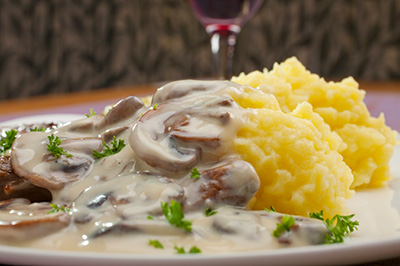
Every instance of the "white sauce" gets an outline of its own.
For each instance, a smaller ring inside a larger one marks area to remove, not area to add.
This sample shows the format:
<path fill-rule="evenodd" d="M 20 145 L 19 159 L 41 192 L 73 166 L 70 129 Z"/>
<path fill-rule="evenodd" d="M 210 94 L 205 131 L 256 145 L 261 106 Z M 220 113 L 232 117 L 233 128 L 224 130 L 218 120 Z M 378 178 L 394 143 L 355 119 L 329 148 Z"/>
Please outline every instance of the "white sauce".
<path fill-rule="evenodd" d="M 48 188 L 53 196 L 53 203 L 69 207 L 67 227 L 64 218 L 59 220 L 60 227 L 48 232 L 34 220 L 35 215 L 19 215 L 15 213 L 16 204 L 2 209 L 0 215 L 0 244 L 80 251 L 135 253 L 174 253 L 174 246 L 199 247 L 203 253 L 211 253 L 269 249 L 322 243 L 326 228 L 318 221 L 300 218 L 296 223 L 296 227 L 278 239 L 271 234 L 282 214 L 246 210 L 246 205 L 258 190 L 259 180 L 252 166 L 240 160 L 230 149 L 230 144 L 246 118 L 247 111 L 239 107 L 230 97 L 230 93 L 239 93 L 242 89 L 238 84 L 222 81 L 181 81 L 168 84 L 155 94 L 152 102 L 158 106 L 148 110 L 140 104 L 136 98 L 125 99 L 105 117 L 95 116 L 73 122 L 49 132 L 24 133 L 15 141 L 11 154 L 11 161 L 15 172 L 36 185 Z M 162 211 L 160 202 L 171 202 L 172 199 L 182 204 L 185 214 L 185 219 L 193 221 L 191 233 L 167 223 Z M 102 138 L 109 144 L 113 136 L 124 141 L 126 145 L 118 154 L 95 160 L 92 156 L 93 150 L 102 151 Z M 33 238 L 21 237 L 23 230 L 18 230 L 18 241 L 11 241 L 5 232 L 23 220 L 31 220 L 37 233 Z M 54 160 L 47 150 L 47 137 L 52 134 L 63 140 L 62 146 L 72 157 L 63 156 Z M 148 244 L 150 239 L 157 239 L 164 245 L 165 249 L 156 249 Z M 201 179 L 190 178 L 190 172 L 195 166 L 201 173 Z M 204 212 L 207 207 L 218 212 L 214 216 L 206 217 Z M 51 214 L 41 213 L 38 219 Z"/>

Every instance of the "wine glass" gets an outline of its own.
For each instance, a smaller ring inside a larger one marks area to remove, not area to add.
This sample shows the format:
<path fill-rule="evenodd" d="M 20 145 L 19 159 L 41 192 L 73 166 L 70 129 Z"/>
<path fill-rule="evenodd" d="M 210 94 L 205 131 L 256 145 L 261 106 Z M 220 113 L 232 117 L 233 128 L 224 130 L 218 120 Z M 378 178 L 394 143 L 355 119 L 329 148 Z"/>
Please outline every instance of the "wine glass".
<path fill-rule="evenodd" d="M 214 77 L 221 79 L 230 79 L 232 75 L 233 57 L 237 37 L 245 23 L 254 15 L 261 5 L 264 0 L 189 0 L 189 3 L 197 19 L 202 23 L 210 37 L 212 55 L 213 59 Z"/>

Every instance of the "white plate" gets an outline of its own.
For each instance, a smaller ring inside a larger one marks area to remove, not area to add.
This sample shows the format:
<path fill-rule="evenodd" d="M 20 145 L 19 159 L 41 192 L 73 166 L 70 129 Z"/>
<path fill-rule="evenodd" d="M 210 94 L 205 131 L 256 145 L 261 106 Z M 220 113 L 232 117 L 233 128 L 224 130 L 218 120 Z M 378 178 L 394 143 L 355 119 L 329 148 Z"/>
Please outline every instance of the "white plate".
<path fill-rule="evenodd" d="M 360 223 L 359 230 L 344 244 L 313 246 L 256 252 L 213 255 L 200 254 L 194 255 L 144 255 L 114 254 L 53 251 L 28 248 L 23 248 L 0 246 L 0 263 L 9 263 L 23 265 L 129 265 L 162 265 L 166 266 L 189 265 L 205 265 L 209 266 L 220 265 L 332 265 L 360 263 L 400 256 L 400 146 L 397 146 L 391 162 L 391 169 L 394 179 L 389 182 L 389 187 L 379 189 L 360 191 L 348 203 L 351 212 L 356 214 L 356 218 Z M 17 119 L 1 123 L 0 125 L 14 125 L 19 123 L 50 122 L 64 122 L 82 118 L 80 115 L 59 114 L 55 115 L 36 116 Z"/>

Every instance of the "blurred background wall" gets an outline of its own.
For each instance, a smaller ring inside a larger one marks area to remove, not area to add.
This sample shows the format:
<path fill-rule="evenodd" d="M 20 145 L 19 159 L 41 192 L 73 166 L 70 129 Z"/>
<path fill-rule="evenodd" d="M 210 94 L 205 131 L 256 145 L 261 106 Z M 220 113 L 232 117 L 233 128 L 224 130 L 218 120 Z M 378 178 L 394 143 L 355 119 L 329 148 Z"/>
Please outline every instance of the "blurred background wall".
<path fill-rule="evenodd" d="M 99 89 L 107 87 L 131 85 L 188 78 L 202 78 L 211 76 L 211 55 L 208 36 L 192 14 L 185 0 L 0 0 L 0 99 L 6 99 L 46 94 Z M 272 67 L 273 62 L 279 62 L 291 56 L 296 56 L 312 71 L 330 79 L 339 79 L 350 75 L 360 80 L 400 80 L 400 0 L 266 0 L 255 17 L 245 25 L 238 39 L 234 70 L 234 74 Z"/>

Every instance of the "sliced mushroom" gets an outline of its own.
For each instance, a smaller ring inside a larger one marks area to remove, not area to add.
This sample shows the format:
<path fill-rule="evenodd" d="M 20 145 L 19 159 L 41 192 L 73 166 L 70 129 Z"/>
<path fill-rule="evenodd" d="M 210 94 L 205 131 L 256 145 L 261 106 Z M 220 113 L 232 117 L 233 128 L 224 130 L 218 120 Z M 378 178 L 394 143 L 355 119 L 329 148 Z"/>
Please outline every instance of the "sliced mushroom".
<path fill-rule="evenodd" d="M 48 203 L 35 203 L 31 204 L 28 200 L 20 199 L 11 199 L 11 200 L 0 202 L 0 212 L 1 216 L 0 225 L 0 239 L 3 239 L 7 241 L 18 241 L 41 237 L 54 233 L 68 226 L 70 222 L 70 214 L 66 212 L 47 213 L 53 209 Z"/>
<path fill-rule="evenodd" d="M 176 172 L 192 168 L 200 159 L 200 151 L 195 148 L 180 149 L 179 144 L 171 139 L 168 129 L 164 125 L 164 121 L 174 115 L 174 113 L 167 109 L 165 113 L 162 111 L 169 108 L 164 105 L 160 105 L 156 111 L 150 111 L 143 115 L 139 122 L 134 125 L 129 140 L 130 146 L 140 159 L 141 159 L 151 166 L 169 171 Z"/>
<path fill-rule="evenodd" d="M 8 183 L 3 186 L 3 192 L 0 193 L 0 200 L 10 199 L 15 198 L 22 198 L 27 199 L 31 202 L 49 202 L 52 200 L 52 196 L 51 192 L 47 189 L 35 186 L 29 182 L 22 178 L 17 179 L 19 180 L 12 181 Z"/>
<path fill-rule="evenodd" d="M 231 159 L 222 162 L 208 169 L 200 170 L 200 176 L 198 179 L 188 178 L 182 184 L 185 189 L 186 200 L 185 209 L 203 209 L 207 207 L 217 208 L 220 205 L 227 205 L 245 207 L 249 201 L 253 198 L 259 189 L 260 183 L 258 176 L 252 165 L 244 161 Z"/>
<path fill-rule="evenodd" d="M 137 119 L 135 118 L 139 116 L 138 111 L 142 109 L 144 105 L 140 98 L 134 96 L 130 96 L 120 101 L 115 105 L 110 110 L 104 117 L 96 122 L 95 127 L 97 129 L 102 129 L 109 128 L 114 125 L 121 122 L 132 118 Z"/>
<path fill-rule="evenodd" d="M 88 117 L 67 125 L 59 130 L 62 132 L 66 132 L 77 135 L 82 136 L 98 135 L 111 128 L 124 128 L 124 126 L 133 124 L 137 120 L 145 107 L 142 101 L 137 97 L 133 96 L 129 96 L 121 100 L 116 104 L 112 107 L 106 115 L 101 114 Z"/>
<path fill-rule="evenodd" d="M 134 233 L 145 233 L 163 235 L 180 235 L 184 234 L 183 230 L 171 226 L 164 218 L 160 219 L 157 217 L 163 215 L 161 207 L 161 202 L 170 202 L 174 200 L 184 206 L 184 193 L 183 188 L 172 180 L 164 177 L 146 173 L 136 173 L 115 178 L 105 182 L 93 186 L 82 193 L 73 203 L 73 219 L 77 226 L 85 229 L 90 239 L 111 235 Z M 154 216 L 154 220 L 148 220 L 148 215 Z"/>
<path fill-rule="evenodd" d="M 83 179 L 92 169 L 94 160 L 92 156 L 93 150 L 101 150 L 103 144 L 101 138 L 93 138 L 65 139 L 60 146 L 73 156 L 70 157 L 62 154 L 59 158 L 55 158 L 47 149 L 48 140 L 47 139 L 48 133 L 36 132 L 23 134 L 14 141 L 11 154 L 11 164 L 15 173 L 19 176 L 27 180 L 36 186 L 48 189 L 61 189 L 67 184 Z"/>
<path fill-rule="evenodd" d="M 176 173 L 181 173 L 190 170 L 202 159 L 207 161 L 216 160 L 224 153 L 226 147 L 221 145 L 223 135 L 226 130 L 231 118 L 229 111 L 218 107 L 208 109 L 204 109 L 197 107 L 189 107 L 185 108 L 180 102 L 169 102 L 164 104 L 159 105 L 155 110 L 151 110 L 144 114 L 134 126 L 129 139 L 130 145 L 139 158 L 154 168 L 164 171 Z"/>
<path fill-rule="evenodd" d="M 207 92 L 208 94 L 212 91 L 223 89 L 230 87 L 238 87 L 238 84 L 232 82 L 226 81 L 218 81 L 196 80 L 182 80 L 169 83 L 158 89 L 154 95 L 152 99 L 152 105 L 156 103 L 159 104 L 172 100 L 181 98 L 189 95 Z"/>
<path fill-rule="evenodd" d="M 0 200 L 7 200 L 13 198 L 24 198 L 34 202 L 51 201 L 52 197 L 51 193 L 46 189 L 41 188 L 33 185 L 29 182 L 15 174 L 11 166 L 10 160 L 10 156 L 0 156 Z"/>
<path fill-rule="evenodd" d="M 125 132 L 131 127 L 128 126 L 120 126 L 122 127 L 112 128 L 111 128 L 105 131 L 101 135 L 102 139 L 107 143 L 111 141 L 112 141 L 114 136 L 117 138 Z"/>
<path fill-rule="evenodd" d="M 118 221 L 118 222 L 111 225 L 101 227 L 88 236 L 92 239 L 109 235 L 123 235 L 136 233 L 163 236 L 181 236 L 186 234 L 186 231 L 171 225 L 163 219 L 157 219 L 149 220 L 147 217 L 143 216 L 134 219 Z"/>
<path fill-rule="evenodd" d="M 330 233 L 322 221 L 298 216 L 293 216 L 295 223 L 289 230 L 278 237 L 274 237 L 272 233 L 276 228 L 278 223 L 281 223 L 281 220 L 284 214 L 274 212 L 256 211 L 251 212 L 241 209 L 224 206 L 216 210 L 216 214 L 207 218 L 212 220 L 212 227 L 215 231 L 213 232 L 223 235 L 236 235 L 251 241 L 272 241 L 276 247 L 289 246 L 298 246 L 323 244 L 326 234 Z"/>
<path fill-rule="evenodd" d="M 73 203 L 74 219 L 77 223 L 86 223 L 94 219 L 96 221 L 100 220 L 115 221 L 125 220 L 137 217 L 137 216 L 158 215 L 162 213 L 161 206 L 161 202 L 170 202 L 172 199 L 182 204 L 184 196 L 182 187 L 170 179 L 160 176 L 143 173 L 136 173 L 115 178 L 93 186 L 84 191 Z"/>
<path fill-rule="evenodd" d="M 280 235 L 277 240 L 280 244 L 287 245 L 293 245 L 297 246 L 304 245 L 306 241 L 306 243 L 310 245 L 316 245 L 323 244 L 325 240 L 326 235 L 330 233 L 323 221 L 315 219 L 298 216 L 292 216 L 296 223 L 292 226 L 290 231 Z M 259 212 L 254 212 L 259 215 L 263 221 L 271 219 L 276 223 L 281 223 L 282 219 L 285 214 L 274 212 Z M 272 228 L 275 229 L 275 226 Z"/>

